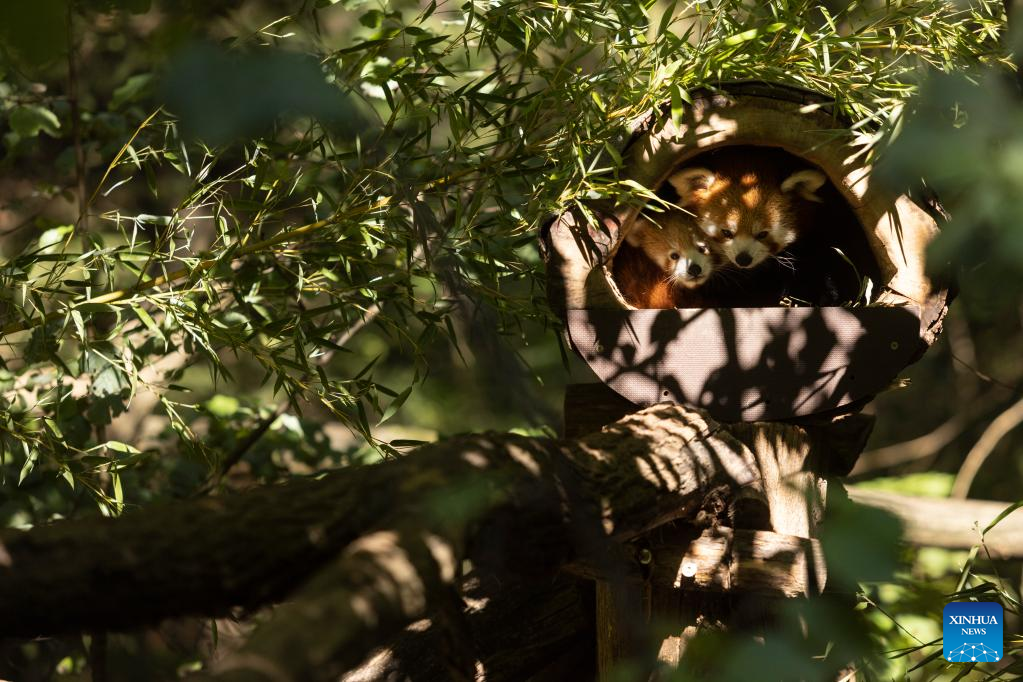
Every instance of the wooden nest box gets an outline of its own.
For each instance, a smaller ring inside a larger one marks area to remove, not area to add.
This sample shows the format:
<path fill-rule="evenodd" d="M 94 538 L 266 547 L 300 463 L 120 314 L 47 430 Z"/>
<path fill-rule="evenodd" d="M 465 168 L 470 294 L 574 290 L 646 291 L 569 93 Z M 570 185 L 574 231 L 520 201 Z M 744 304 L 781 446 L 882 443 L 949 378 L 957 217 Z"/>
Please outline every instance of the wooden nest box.
<path fill-rule="evenodd" d="M 949 301 L 948 289 L 931 281 L 925 274 L 925 250 L 939 230 L 933 214 L 906 195 L 895 195 L 874 179 L 860 149 L 850 146 L 847 127 L 834 115 L 828 101 L 815 94 L 780 86 L 751 83 L 730 86 L 727 93 L 698 94 L 678 124 L 663 112 L 655 112 L 637 126 L 624 151 L 621 176 L 659 194 L 677 172 L 715 154 L 776 155 L 782 162 L 824 172 L 816 229 L 841 243 L 820 256 L 834 270 L 857 272 L 855 282 L 871 282 L 870 302 L 792 304 L 764 299 L 764 282 L 750 279 L 717 302 L 711 296 L 705 306 L 641 310 L 630 304 L 615 281 L 614 261 L 637 218 L 650 206 L 594 204 L 588 207 L 597 225 L 577 209 L 556 217 L 543 234 L 550 304 L 564 321 L 569 342 L 603 382 L 637 406 L 669 401 L 701 407 L 720 421 L 778 420 L 824 412 L 853 411 L 886 387 L 936 339 Z"/>

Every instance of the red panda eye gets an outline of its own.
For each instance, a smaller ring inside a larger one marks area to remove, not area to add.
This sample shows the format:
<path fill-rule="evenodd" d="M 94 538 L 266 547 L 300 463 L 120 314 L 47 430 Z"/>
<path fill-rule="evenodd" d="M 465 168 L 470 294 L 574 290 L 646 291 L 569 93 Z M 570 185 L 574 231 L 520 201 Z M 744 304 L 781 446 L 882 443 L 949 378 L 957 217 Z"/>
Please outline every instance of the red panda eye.
<path fill-rule="evenodd" d="M 701 254 L 706 255 L 709 253 L 709 249 L 706 244 L 697 244 L 698 252 Z"/>
<path fill-rule="evenodd" d="M 680 257 L 679 253 L 675 252 L 672 252 L 669 257 L 673 260 L 678 260 Z"/>
<path fill-rule="evenodd" d="M 730 239 L 734 238 L 735 234 L 732 230 L 727 230 L 727 229 L 721 231 L 721 235 L 726 239 Z"/>
<path fill-rule="evenodd" d="M 761 240 L 765 239 L 768 237 L 769 233 L 767 230 L 763 230 L 756 235 L 756 239 Z"/>

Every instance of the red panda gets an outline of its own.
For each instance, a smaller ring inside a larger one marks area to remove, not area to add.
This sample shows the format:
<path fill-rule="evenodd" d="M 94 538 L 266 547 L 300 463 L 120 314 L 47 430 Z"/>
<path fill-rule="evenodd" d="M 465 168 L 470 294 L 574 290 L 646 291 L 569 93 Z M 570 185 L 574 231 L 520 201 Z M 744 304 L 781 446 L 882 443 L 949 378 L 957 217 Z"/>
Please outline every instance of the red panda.
<path fill-rule="evenodd" d="M 613 264 L 613 274 L 622 294 L 629 303 L 638 308 L 667 308 L 696 306 L 699 299 L 696 290 L 706 282 L 721 262 L 720 255 L 695 227 L 694 219 L 682 211 L 674 210 L 653 217 L 639 216 L 615 256 Z"/>
<path fill-rule="evenodd" d="M 811 219 L 809 208 L 821 200 L 816 193 L 827 179 L 820 171 L 806 168 L 792 171 L 791 164 L 770 150 L 752 150 L 747 146 L 712 151 L 701 158 L 702 165 L 682 169 L 669 176 L 669 182 L 679 194 L 679 205 L 694 213 L 700 230 L 718 245 L 726 258 L 741 269 L 753 268 L 784 250 L 800 236 Z"/>

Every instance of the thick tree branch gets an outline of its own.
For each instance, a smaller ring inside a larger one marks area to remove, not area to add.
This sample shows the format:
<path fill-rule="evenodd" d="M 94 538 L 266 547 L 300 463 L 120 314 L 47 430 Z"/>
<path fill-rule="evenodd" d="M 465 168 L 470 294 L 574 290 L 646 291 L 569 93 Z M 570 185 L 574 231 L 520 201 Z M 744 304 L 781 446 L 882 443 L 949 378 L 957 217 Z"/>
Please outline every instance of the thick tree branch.
<path fill-rule="evenodd" d="M 61 522 L 27 531 L 0 532 L 0 634 L 32 636 L 92 628 L 131 628 L 172 616 L 224 614 L 234 605 L 251 608 L 280 600 L 323 568 L 354 560 L 369 538 L 395 533 L 430 546 L 432 562 L 412 565 L 423 574 L 452 579 L 451 568 L 471 551 L 476 565 L 523 571 L 550 570 L 580 555 L 606 556 L 607 538 L 627 539 L 665 521 L 692 513 L 712 488 L 754 486 L 758 476 L 755 462 L 746 448 L 700 413 L 673 406 L 656 406 L 579 441 L 565 442 L 510 436 L 471 436 L 431 445 L 406 458 L 372 466 L 342 470 L 318 480 L 303 480 L 226 497 L 170 504 L 118 518 Z M 413 608 L 400 601 L 401 591 L 339 575 L 338 588 L 369 605 L 373 613 L 359 621 L 363 630 L 388 630 L 373 620 L 391 607 L 401 611 L 394 628 L 427 612 L 426 601 Z M 365 561 L 390 560 L 374 554 Z M 376 601 L 385 593 L 386 609 Z"/>
<path fill-rule="evenodd" d="M 561 576 L 552 581 L 534 580 L 511 583 L 472 576 L 463 581 L 462 590 L 466 600 L 465 619 L 475 653 L 477 672 L 489 682 L 558 682 L 593 679 L 595 675 L 594 591 L 592 582 Z M 436 619 L 417 621 L 404 630 L 396 639 L 373 651 L 362 664 L 341 677 L 342 682 L 377 682 L 381 680 L 431 681 L 451 679 L 451 644 L 445 639 L 443 626 Z"/>

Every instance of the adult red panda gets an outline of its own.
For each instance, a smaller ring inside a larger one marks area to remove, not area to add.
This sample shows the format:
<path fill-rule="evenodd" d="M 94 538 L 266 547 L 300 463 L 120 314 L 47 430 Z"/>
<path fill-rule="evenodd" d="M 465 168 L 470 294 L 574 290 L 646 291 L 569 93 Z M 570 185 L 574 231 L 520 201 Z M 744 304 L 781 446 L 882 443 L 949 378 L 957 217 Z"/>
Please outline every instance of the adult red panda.
<path fill-rule="evenodd" d="M 740 147 L 730 148 L 726 147 L 701 156 L 698 166 L 684 167 L 670 176 L 669 181 L 679 195 L 678 204 L 695 213 L 697 227 L 719 246 L 725 257 L 736 266 L 745 269 L 753 268 L 787 248 L 808 229 L 813 221 L 813 205 L 821 201 L 816 193 L 826 181 L 824 174 L 817 170 L 806 168 L 796 170 L 775 150 Z"/>

